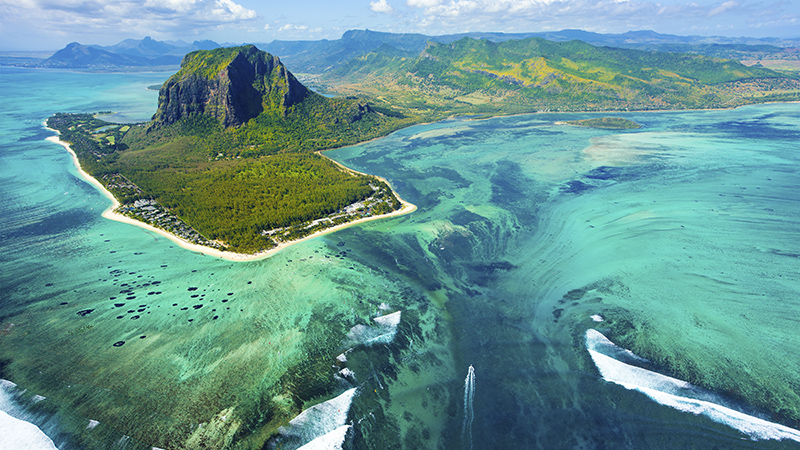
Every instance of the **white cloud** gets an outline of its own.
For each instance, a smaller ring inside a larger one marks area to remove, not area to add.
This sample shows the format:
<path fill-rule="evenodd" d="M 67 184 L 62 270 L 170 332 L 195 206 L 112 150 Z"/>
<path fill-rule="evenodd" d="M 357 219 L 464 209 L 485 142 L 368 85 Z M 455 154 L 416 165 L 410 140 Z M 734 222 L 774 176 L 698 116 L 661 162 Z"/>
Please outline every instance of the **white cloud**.
<path fill-rule="evenodd" d="M 741 26 L 752 20 L 752 15 L 756 10 L 744 12 L 753 8 L 743 6 L 739 0 L 703 0 L 699 1 L 683 0 L 668 1 L 660 0 L 406 0 L 406 4 L 414 17 L 408 19 L 408 28 L 423 28 L 427 24 L 439 28 L 441 33 L 471 30 L 530 31 L 553 30 L 576 28 L 600 32 L 622 32 L 634 29 L 650 29 L 668 32 L 685 31 L 693 25 L 701 25 L 707 29 L 718 26 L 722 16 L 726 18 L 725 26 Z M 782 5 L 786 3 L 778 1 L 769 4 Z M 762 10 L 767 6 L 762 4 L 757 8 Z M 726 19 L 736 19 L 735 24 Z M 711 18 L 715 19 L 713 23 L 707 21 Z"/>
<path fill-rule="evenodd" d="M 186 12 L 191 10 L 196 4 L 198 0 L 145 0 L 144 7 L 149 9 L 158 8 L 162 8 L 172 10 L 178 12 Z"/>
<path fill-rule="evenodd" d="M 730 0 L 723 3 L 709 12 L 707 16 L 712 17 L 718 15 L 735 8 L 739 5 L 737 1 Z"/>
<path fill-rule="evenodd" d="M 212 11 L 215 15 L 223 20 L 247 20 L 256 18 L 258 15 L 254 10 L 248 9 L 230 0 L 216 0 L 215 5 L 216 7 Z"/>
<path fill-rule="evenodd" d="M 300 31 L 307 30 L 309 26 L 303 25 L 296 25 L 289 23 L 288 23 L 284 25 L 277 31 L 281 32 L 288 31 Z"/>
<path fill-rule="evenodd" d="M 388 4 L 387 0 L 378 0 L 370 2 L 370 9 L 375 12 L 384 13 L 392 13 L 393 9 L 391 5 Z"/>
<path fill-rule="evenodd" d="M 129 35 L 192 34 L 214 27 L 242 24 L 258 18 L 258 13 L 239 4 L 234 0 L 25 0 L 21 1 L 9 0 L 0 0 L 0 13 L 4 25 L 14 22 L 17 27 L 26 22 L 33 28 L 61 34 L 78 35 Z"/>
<path fill-rule="evenodd" d="M 157 39 L 185 38 L 194 36 L 239 42 L 253 40 L 250 34 L 260 33 L 271 37 L 313 39 L 323 37 L 335 39 L 342 30 L 367 28 L 393 32 L 419 32 L 429 34 L 442 34 L 481 30 L 488 31 L 521 32 L 573 29 L 581 29 L 603 33 L 650 29 L 661 33 L 684 34 L 716 34 L 796 36 L 800 17 L 795 0 L 646 0 L 360 0 L 344 7 L 323 8 L 316 14 L 297 15 L 312 6 L 309 0 L 296 0 L 290 5 L 278 7 L 254 0 L 0 0 L 0 48 L 43 48 L 59 48 L 69 41 L 109 44 L 130 37 L 152 36 Z"/>
<path fill-rule="evenodd" d="M 444 1 L 440 0 L 407 0 L 407 5 L 410 7 L 419 7 L 428 8 L 440 5 Z"/>

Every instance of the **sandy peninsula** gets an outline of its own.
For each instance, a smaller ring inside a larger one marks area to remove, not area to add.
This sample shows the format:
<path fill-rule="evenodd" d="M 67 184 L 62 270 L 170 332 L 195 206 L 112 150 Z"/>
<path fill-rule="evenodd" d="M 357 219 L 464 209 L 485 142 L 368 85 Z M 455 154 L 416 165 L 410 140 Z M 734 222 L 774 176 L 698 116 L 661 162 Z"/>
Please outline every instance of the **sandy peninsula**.
<path fill-rule="evenodd" d="M 253 254 L 246 254 L 224 251 L 192 243 L 164 230 L 115 212 L 120 205 L 119 201 L 96 179 L 82 169 L 76 153 L 71 148 L 68 143 L 61 141 L 57 135 L 45 139 L 63 146 L 71 155 L 76 168 L 82 177 L 112 201 L 112 205 L 102 213 L 102 217 L 112 220 L 129 224 L 140 227 L 163 236 L 180 246 L 188 250 L 231 261 L 250 261 L 268 258 L 283 249 L 297 243 L 358 224 L 369 221 L 398 216 L 416 211 L 416 206 L 404 200 L 393 190 L 394 194 L 401 203 L 402 207 L 398 210 L 385 214 L 367 217 L 321 230 L 300 239 L 280 243 L 274 248 Z M 338 162 L 328 158 L 344 170 L 351 173 L 365 174 L 346 167 Z M 388 181 L 383 178 L 374 176 L 387 184 L 391 188 Z M 47 129 L 58 133 L 58 131 L 47 127 Z"/>

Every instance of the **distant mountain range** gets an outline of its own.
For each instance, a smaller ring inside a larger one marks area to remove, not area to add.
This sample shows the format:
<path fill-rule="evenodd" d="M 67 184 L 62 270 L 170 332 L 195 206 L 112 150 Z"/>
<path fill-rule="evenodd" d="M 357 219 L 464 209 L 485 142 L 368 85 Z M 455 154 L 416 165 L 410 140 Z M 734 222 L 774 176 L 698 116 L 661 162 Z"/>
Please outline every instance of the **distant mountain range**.
<path fill-rule="evenodd" d="M 331 95 L 372 97 L 376 105 L 405 111 L 435 110 L 454 115 L 482 113 L 493 115 L 547 110 L 556 111 L 680 109 L 698 109 L 728 107 L 765 101 L 795 101 L 800 95 L 800 74 L 781 73 L 756 65 L 749 67 L 737 61 L 694 54 L 647 51 L 606 46 L 596 46 L 577 40 L 556 42 L 537 37 L 499 42 L 465 37 L 446 44 L 429 42 L 423 51 L 412 57 L 386 43 L 369 54 L 350 59 L 347 63 L 314 78 L 315 82 Z"/>
<path fill-rule="evenodd" d="M 703 36 L 682 36 L 662 34 L 651 31 L 633 31 L 620 34 L 603 34 L 577 30 L 565 30 L 554 32 L 509 33 L 475 32 L 435 36 L 378 32 L 367 30 L 349 30 L 339 40 L 301 41 L 276 41 L 254 44 L 264 50 L 277 55 L 296 73 L 320 73 L 325 72 L 354 58 L 376 50 L 382 45 L 387 44 L 412 56 L 418 55 L 430 41 L 448 45 L 465 37 L 490 40 L 495 43 L 537 37 L 556 42 L 578 40 L 597 46 L 606 46 L 644 50 L 702 54 L 706 56 L 738 58 L 740 53 L 780 53 L 785 48 L 800 47 L 800 39 L 707 37 Z"/>
<path fill-rule="evenodd" d="M 146 37 L 140 40 L 128 39 L 112 46 L 83 45 L 77 42 L 71 43 L 45 60 L 38 63 L 37 67 L 57 68 L 110 70 L 128 68 L 151 68 L 156 67 L 173 68 L 179 66 L 183 56 L 191 51 L 213 49 L 221 46 L 211 40 L 196 41 L 191 44 L 180 41 L 165 42 Z"/>
<path fill-rule="evenodd" d="M 384 44 L 415 57 L 426 48 L 428 42 L 448 44 L 465 37 L 499 42 L 537 37 L 556 42 L 578 40 L 597 46 L 606 46 L 644 50 L 689 53 L 736 59 L 758 59 L 764 55 L 790 55 L 795 58 L 800 57 L 797 52 L 786 52 L 786 48 L 800 48 L 800 39 L 728 37 L 683 36 L 656 33 L 652 31 L 634 31 L 618 34 L 603 34 L 579 30 L 566 30 L 551 32 L 509 33 L 477 32 L 436 36 L 379 32 L 368 30 L 350 30 L 337 40 L 293 41 L 274 40 L 268 43 L 254 43 L 257 47 L 278 56 L 294 73 L 323 73 L 342 65 L 351 59 L 373 52 Z M 159 67 L 172 70 L 178 67 L 184 54 L 197 50 L 208 50 L 229 45 L 206 40 L 189 43 L 182 41 L 160 41 L 147 37 L 141 40 L 127 39 L 113 46 L 84 45 L 74 41 L 45 60 L 15 55 L 0 55 L 0 64 L 37 67 L 100 70 L 130 70 Z"/>

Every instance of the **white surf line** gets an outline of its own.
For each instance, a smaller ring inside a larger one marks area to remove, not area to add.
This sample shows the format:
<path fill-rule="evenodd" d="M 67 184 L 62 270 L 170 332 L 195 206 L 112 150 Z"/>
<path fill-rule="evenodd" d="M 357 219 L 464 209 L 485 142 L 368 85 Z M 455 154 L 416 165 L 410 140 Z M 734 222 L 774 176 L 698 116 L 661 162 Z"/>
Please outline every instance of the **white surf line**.
<path fill-rule="evenodd" d="M 279 428 L 279 434 L 288 437 L 293 436 L 299 439 L 303 444 L 300 448 L 307 450 L 316 449 L 340 449 L 351 425 L 346 423 L 349 409 L 353 399 L 357 392 L 357 388 L 351 388 L 334 398 L 316 405 L 303 411 L 296 417 L 290 421 L 289 425 Z"/>
<path fill-rule="evenodd" d="M 316 438 L 310 442 L 302 446 L 297 450 L 341 450 L 344 441 L 347 433 L 351 426 L 352 425 L 344 425 Z"/>
<path fill-rule="evenodd" d="M 47 436 L 34 424 L 14 417 L 0 410 L 0 450 L 17 450 L 21 449 L 36 450 L 58 450 L 52 440 Z"/>
<path fill-rule="evenodd" d="M 0 450 L 17 450 L 21 449 L 36 450 L 58 450 L 53 441 L 39 428 L 33 423 L 24 420 L 29 414 L 21 407 L 16 405 L 12 393 L 17 385 L 7 380 L 0 379 Z"/>
<path fill-rule="evenodd" d="M 618 352 L 630 352 L 617 346 L 596 330 L 590 328 L 586 333 L 586 347 L 604 380 L 623 386 L 627 389 L 640 391 L 658 403 L 685 412 L 706 416 L 715 421 L 729 426 L 742 432 L 754 440 L 764 439 L 781 440 L 787 439 L 800 442 L 800 431 L 728 408 L 718 403 L 723 403 L 721 398 L 712 393 L 707 392 L 687 382 L 625 363 L 599 352 L 610 345 Z"/>
<path fill-rule="evenodd" d="M 402 310 L 396 312 L 373 318 L 373 320 L 377 326 L 369 326 L 361 324 L 356 325 L 349 330 L 347 337 L 347 343 L 354 346 L 362 344 L 368 346 L 379 344 L 386 344 L 392 341 L 396 335 L 398 326 L 400 322 Z"/>

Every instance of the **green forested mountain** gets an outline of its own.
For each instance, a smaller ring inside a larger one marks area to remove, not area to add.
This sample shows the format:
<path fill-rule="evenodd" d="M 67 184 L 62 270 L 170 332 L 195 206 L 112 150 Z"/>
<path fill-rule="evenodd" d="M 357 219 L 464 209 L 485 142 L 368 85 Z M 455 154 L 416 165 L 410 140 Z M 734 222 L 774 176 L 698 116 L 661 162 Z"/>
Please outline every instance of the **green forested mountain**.
<path fill-rule="evenodd" d="M 324 79 L 334 90 L 351 97 L 327 98 L 307 89 L 286 68 L 278 58 L 251 46 L 195 51 L 184 56 L 181 69 L 160 88 L 158 109 L 150 123 L 121 127 L 84 115 L 57 115 L 49 121 L 75 149 L 84 168 L 107 185 L 124 204 L 123 212 L 173 231 L 196 242 L 242 252 L 252 252 L 271 247 L 275 242 L 303 235 L 330 224 L 400 207 L 387 185 L 374 178 L 345 173 L 314 151 L 357 143 L 424 120 L 433 120 L 460 113 L 506 114 L 542 110 L 627 110 L 727 107 L 756 102 L 800 99 L 799 80 L 764 68 L 747 67 L 735 61 L 688 54 L 663 53 L 595 46 L 578 41 L 553 42 L 538 38 L 500 42 L 464 38 L 448 44 L 431 43 L 418 55 L 384 44 L 375 51 L 342 65 Z M 359 204 L 344 214 L 342 207 Z M 314 222 L 328 215 L 330 222 Z"/>
<path fill-rule="evenodd" d="M 791 100 L 800 98 L 800 83 L 793 77 L 763 68 L 745 66 L 736 61 L 691 54 L 666 53 L 594 46 L 580 41 L 554 42 L 536 38 L 500 42 L 465 38 L 448 44 L 430 43 L 422 53 L 412 59 L 384 47 L 350 62 L 335 71 L 325 80 L 333 89 L 342 92 L 362 92 L 380 97 L 388 103 L 422 110 L 432 108 L 456 112 L 520 112 L 540 110 L 603 110 L 731 107 L 743 104 L 775 100 Z"/>
<path fill-rule="evenodd" d="M 311 41 L 275 41 L 257 45 L 274 54 L 278 54 L 291 70 L 297 73 L 324 73 L 338 68 L 351 59 L 376 51 L 383 44 L 417 55 L 431 42 L 449 44 L 465 37 L 499 42 L 537 37 L 556 42 L 564 42 L 578 40 L 597 46 L 610 46 L 651 51 L 691 53 L 732 58 L 758 59 L 764 55 L 780 54 L 784 48 L 790 48 L 799 46 L 797 39 L 757 38 L 736 38 L 717 36 L 682 36 L 661 34 L 648 30 L 631 31 L 620 34 L 603 34 L 574 29 L 556 31 L 513 33 L 483 32 L 471 32 L 436 36 L 410 33 L 391 33 L 368 30 L 350 30 L 344 33 L 340 39 Z"/>
<path fill-rule="evenodd" d="M 121 211 L 203 244 L 241 252 L 253 252 L 273 247 L 277 241 L 298 237 L 333 224 L 399 208 L 399 203 L 386 184 L 372 177 L 346 172 L 314 151 L 351 144 L 382 135 L 416 120 L 412 117 L 401 118 L 382 114 L 357 99 L 329 99 L 306 89 L 275 57 L 250 46 L 192 52 L 184 57 L 181 70 L 161 86 L 158 110 L 150 123 L 117 127 L 90 115 L 60 114 L 49 118 L 49 126 L 60 131 L 63 140 L 71 143 L 84 169 L 105 184 L 123 203 Z M 358 203 L 357 212 L 342 213 L 342 208 Z M 331 220 L 309 226 L 309 222 L 327 217 Z"/>

